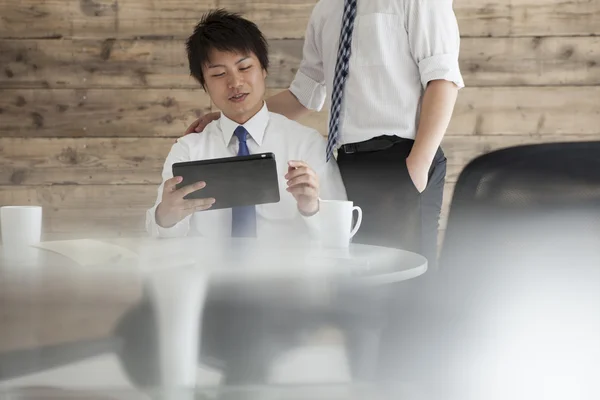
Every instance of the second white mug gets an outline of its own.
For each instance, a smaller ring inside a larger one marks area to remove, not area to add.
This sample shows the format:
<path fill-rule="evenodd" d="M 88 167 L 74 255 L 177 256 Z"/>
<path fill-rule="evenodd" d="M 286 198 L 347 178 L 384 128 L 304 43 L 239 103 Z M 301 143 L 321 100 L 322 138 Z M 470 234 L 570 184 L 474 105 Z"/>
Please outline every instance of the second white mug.
<path fill-rule="evenodd" d="M 348 247 L 352 238 L 355 236 L 362 222 L 362 209 L 354 205 L 352 201 L 330 200 L 320 200 L 320 240 L 321 244 L 326 247 Z M 352 224 L 354 211 L 357 211 L 357 220 L 353 228 Z"/>

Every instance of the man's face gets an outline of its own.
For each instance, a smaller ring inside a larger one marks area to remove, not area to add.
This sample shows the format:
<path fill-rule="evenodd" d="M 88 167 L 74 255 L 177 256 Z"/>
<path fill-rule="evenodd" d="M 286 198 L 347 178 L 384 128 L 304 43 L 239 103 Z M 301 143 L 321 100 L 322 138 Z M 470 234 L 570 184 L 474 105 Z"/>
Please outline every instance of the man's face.
<path fill-rule="evenodd" d="M 215 105 L 222 111 L 225 116 L 240 124 L 244 123 L 257 113 L 262 108 L 265 92 L 265 79 L 267 74 L 254 54 L 242 54 L 235 52 L 227 52 L 216 50 L 212 50 L 209 61 L 203 68 L 206 85 L 206 89 Z"/>

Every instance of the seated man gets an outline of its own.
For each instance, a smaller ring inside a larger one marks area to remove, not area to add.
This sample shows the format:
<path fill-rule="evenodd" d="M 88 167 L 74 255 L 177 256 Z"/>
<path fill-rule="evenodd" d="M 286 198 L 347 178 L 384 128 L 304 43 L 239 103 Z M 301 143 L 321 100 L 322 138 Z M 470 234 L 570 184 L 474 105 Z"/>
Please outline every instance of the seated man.
<path fill-rule="evenodd" d="M 220 10 L 206 14 L 187 41 L 187 50 L 191 74 L 201 84 L 221 113 L 221 117 L 207 126 L 204 133 L 184 136 L 173 145 L 165 163 L 155 205 L 147 212 L 146 227 L 152 236 L 176 236 L 197 235 L 212 237 L 245 236 L 270 237 L 297 237 L 309 234 L 318 217 L 319 198 L 346 200 L 346 193 L 336 162 L 324 159 L 326 141 L 318 132 L 286 118 L 268 111 L 264 99 L 268 62 L 267 42 L 255 24 L 236 15 Z M 224 368 L 227 383 L 247 383 L 265 380 L 269 361 L 264 359 L 266 353 L 274 349 L 271 334 L 276 317 L 267 309 L 269 305 L 251 305 L 216 299 L 209 292 L 203 318 L 201 354 L 203 359 L 217 360 L 212 365 Z M 204 188 L 204 183 L 200 183 L 175 190 L 180 177 L 172 177 L 172 164 L 177 162 L 244 155 L 272 151 L 277 159 L 281 199 L 280 203 L 255 206 L 249 217 L 256 220 L 245 233 L 241 225 L 248 216 L 231 209 L 209 210 L 215 199 L 185 200 L 185 194 Z M 154 316 L 147 302 L 124 319 L 117 330 L 126 340 L 123 362 L 130 375 L 137 384 L 148 386 L 156 385 L 156 363 L 146 358 L 156 356 L 156 338 L 152 323 Z"/>
<path fill-rule="evenodd" d="M 318 198 L 346 200 L 346 194 L 336 162 L 324 160 L 326 141 L 318 132 L 278 114 L 270 113 L 264 100 L 266 79 L 269 60 L 266 40 L 255 24 L 236 15 L 220 10 L 206 14 L 186 43 L 191 74 L 201 85 L 221 112 L 221 117 L 207 126 L 203 134 L 192 134 L 180 138 L 170 151 L 163 169 L 163 179 L 155 205 L 147 214 L 147 230 L 154 236 L 183 236 L 187 235 L 222 236 L 297 237 L 301 234 L 307 234 L 315 223 L 311 216 L 318 212 Z M 252 232 L 241 232 L 238 228 L 248 216 L 243 214 L 244 210 L 209 210 L 215 199 L 184 200 L 184 196 L 191 191 L 202 190 L 204 182 L 174 190 L 181 178 L 172 176 L 172 164 L 177 162 L 243 155 L 273 151 L 277 160 L 281 198 L 280 203 L 255 206 L 256 225 Z"/>

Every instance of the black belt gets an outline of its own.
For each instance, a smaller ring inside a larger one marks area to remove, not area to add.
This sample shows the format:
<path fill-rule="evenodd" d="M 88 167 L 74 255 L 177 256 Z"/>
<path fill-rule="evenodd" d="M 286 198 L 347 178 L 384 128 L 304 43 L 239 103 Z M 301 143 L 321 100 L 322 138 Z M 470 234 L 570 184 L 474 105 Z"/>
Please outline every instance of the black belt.
<path fill-rule="evenodd" d="M 379 137 L 375 138 L 362 142 L 345 144 L 340 147 L 339 151 L 348 154 L 367 152 L 378 151 L 385 150 L 392 147 L 397 143 L 407 141 L 411 139 L 407 139 L 395 136 L 386 136 L 384 137 Z"/>

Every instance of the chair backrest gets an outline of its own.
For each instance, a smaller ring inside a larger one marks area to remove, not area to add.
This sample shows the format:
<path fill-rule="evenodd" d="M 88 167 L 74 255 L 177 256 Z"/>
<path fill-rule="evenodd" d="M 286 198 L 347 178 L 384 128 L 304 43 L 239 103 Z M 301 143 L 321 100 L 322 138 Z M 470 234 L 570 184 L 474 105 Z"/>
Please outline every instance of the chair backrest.
<path fill-rule="evenodd" d="M 451 205 L 445 240 L 440 259 L 441 272 L 437 279 L 442 286 L 440 301 L 449 304 L 443 293 L 464 310 L 474 307 L 473 296 L 507 302 L 516 299 L 520 289 L 529 296 L 543 291 L 545 297 L 552 290 L 558 292 L 594 282 L 600 294 L 600 142 L 578 142 L 574 143 L 550 143 L 514 147 L 493 152 L 479 157 L 467 165 L 459 177 Z M 458 293 L 454 293 L 454 288 L 462 288 Z"/>
<path fill-rule="evenodd" d="M 445 383 L 446 398 L 515 398 L 509 389 L 517 387 L 530 395 L 518 398 L 538 398 L 545 386 L 558 394 L 566 381 L 588 392 L 600 388 L 587 386 L 592 373 L 600 373 L 600 212 L 600 142 L 534 144 L 505 149 L 481 156 L 467 165 L 459 177 L 452 201 L 445 239 L 440 259 L 440 268 L 411 304 L 413 312 L 406 316 L 406 324 L 411 329 L 403 355 L 407 361 L 403 374 L 416 373 L 415 378 Z M 456 397 L 449 395 L 450 386 L 454 387 Z M 470 397 L 479 386 L 484 391 Z"/>
<path fill-rule="evenodd" d="M 570 142 L 519 146 L 496 151 L 479 157 L 467 165 L 458 179 L 452 201 L 440 265 L 444 268 L 455 268 L 457 263 L 463 265 L 471 260 L 478 262 L 486 258 L 496 261 L 498 256 L 506 257 L 510 255 L 544 257 L 557 252 L 568 253 L 562 250 L 569 246 L 583 250 L 595 242 L 600 245 L 600 142 Z M 557 248 L 551 248 L 540 254 L 539 249 L 552 245 L 563 244 Z"/>
<path fill-rule="evenodd" d="M 512 147 L 485 154 L 471 161 L 464 169 L 460 175 L 453 198 L 453 206 L 455 210 L 475 203 L 522 209 L 565 205 L 569 207 L 574 205 L 595 203 L 600 205 L 600 142 L 570 142 L 566 143 L 549 143 Z"/>

